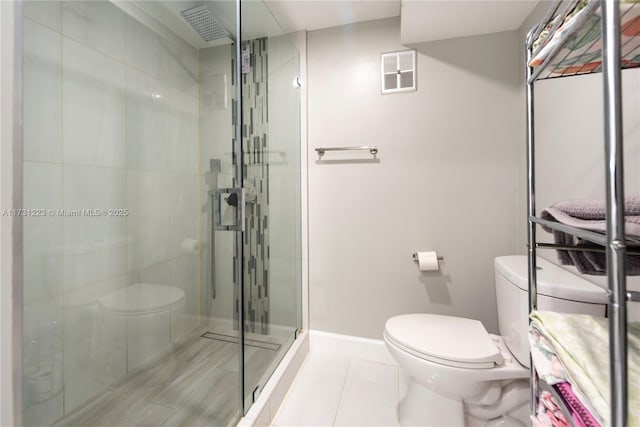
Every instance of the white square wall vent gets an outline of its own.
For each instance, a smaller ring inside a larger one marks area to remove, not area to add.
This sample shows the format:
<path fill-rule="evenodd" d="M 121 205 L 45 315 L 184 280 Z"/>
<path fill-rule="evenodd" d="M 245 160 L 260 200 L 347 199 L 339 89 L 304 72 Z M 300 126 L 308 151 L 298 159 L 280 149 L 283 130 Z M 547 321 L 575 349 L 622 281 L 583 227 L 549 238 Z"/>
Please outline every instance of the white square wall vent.
<path fill-rule="evenodd" d="M 416 91 L 416 59 L 415 50 L 397 51 L 396 52 L 384 53 L 381 56 L 381 89 L 383 94 L 401 92 L 412 91 Z"/>

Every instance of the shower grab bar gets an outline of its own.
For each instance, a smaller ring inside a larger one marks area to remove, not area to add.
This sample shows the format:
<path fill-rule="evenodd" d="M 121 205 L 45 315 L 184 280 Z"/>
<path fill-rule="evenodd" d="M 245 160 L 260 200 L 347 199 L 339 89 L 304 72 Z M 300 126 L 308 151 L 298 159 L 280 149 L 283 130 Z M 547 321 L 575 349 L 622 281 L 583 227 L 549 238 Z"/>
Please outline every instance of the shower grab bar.
<path fill-rule="evenodd" d="M 326 151 L 351 151 L 368 150 L 372 155 L 376 155 L 378 152 L 378 148 L 375 146 L 353 146 L 351 147 L 319 147 L 315 149 L 319 156 L 323 156 Z"/>

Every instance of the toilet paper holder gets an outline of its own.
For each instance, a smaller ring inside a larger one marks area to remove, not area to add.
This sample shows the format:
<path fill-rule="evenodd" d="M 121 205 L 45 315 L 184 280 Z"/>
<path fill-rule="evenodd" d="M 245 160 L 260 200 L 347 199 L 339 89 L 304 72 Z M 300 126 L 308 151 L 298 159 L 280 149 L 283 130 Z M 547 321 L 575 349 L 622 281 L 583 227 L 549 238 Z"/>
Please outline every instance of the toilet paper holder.
<path fill-rule="evenodd" d="M 412 257 L 413 262 L 418 263 L 418 254 L 413 252 Z M 442 256 L 437 256 L 437 260 L 439 261 L 443 261 L 444 259 L 444 257 Z"/>

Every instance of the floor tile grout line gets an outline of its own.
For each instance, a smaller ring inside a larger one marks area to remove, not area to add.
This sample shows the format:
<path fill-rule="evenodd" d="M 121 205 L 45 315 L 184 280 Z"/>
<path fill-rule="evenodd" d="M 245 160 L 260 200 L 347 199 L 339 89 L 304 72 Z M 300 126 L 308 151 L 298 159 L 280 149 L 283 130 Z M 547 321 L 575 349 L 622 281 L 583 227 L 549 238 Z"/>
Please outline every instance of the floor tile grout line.
<path fill-rule="evenodd" d="M 348 358 L 348 364 L 340 394 L 338 401 L 338 405 L 333 419 L 332 426 L 335 426 L 340 409 L 342 407 L 342 403 L 344 392 L 348 378 L 351 367 L 352 362 L 352 358 Z"/>

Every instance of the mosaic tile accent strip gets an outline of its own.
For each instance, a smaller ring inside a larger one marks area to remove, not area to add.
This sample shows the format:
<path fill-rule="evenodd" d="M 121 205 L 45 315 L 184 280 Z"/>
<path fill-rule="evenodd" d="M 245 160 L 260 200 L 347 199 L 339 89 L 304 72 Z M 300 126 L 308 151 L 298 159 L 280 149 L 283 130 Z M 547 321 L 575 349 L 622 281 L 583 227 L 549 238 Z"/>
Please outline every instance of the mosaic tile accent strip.
<path fill-rule="evenodd" d="M 250 332 L 261 334 L 269 334 L 269 235 L 268 223 L 269 203 L 268 197 L 269 181 L 268 146 L 268 104 L 267 100 L 268 86 L 267 68 L 268 64 L 268 41 L 266 37 L 245 42 L 243 49 L 249 50 L 249 67 L 241 76 L 242 92 L 242 133 L 241 138 L 243 157 L 242 176 L 247 198 L 244 239 L 244 268 L 245 300 L 243 304 L 245 312 L 245 329 Z M 241 307 L 238 303 L 239 295 L 234 295 L 237 307 Z M 236 312 L 234 316 L 237 324 L 238 315 Z"/>

